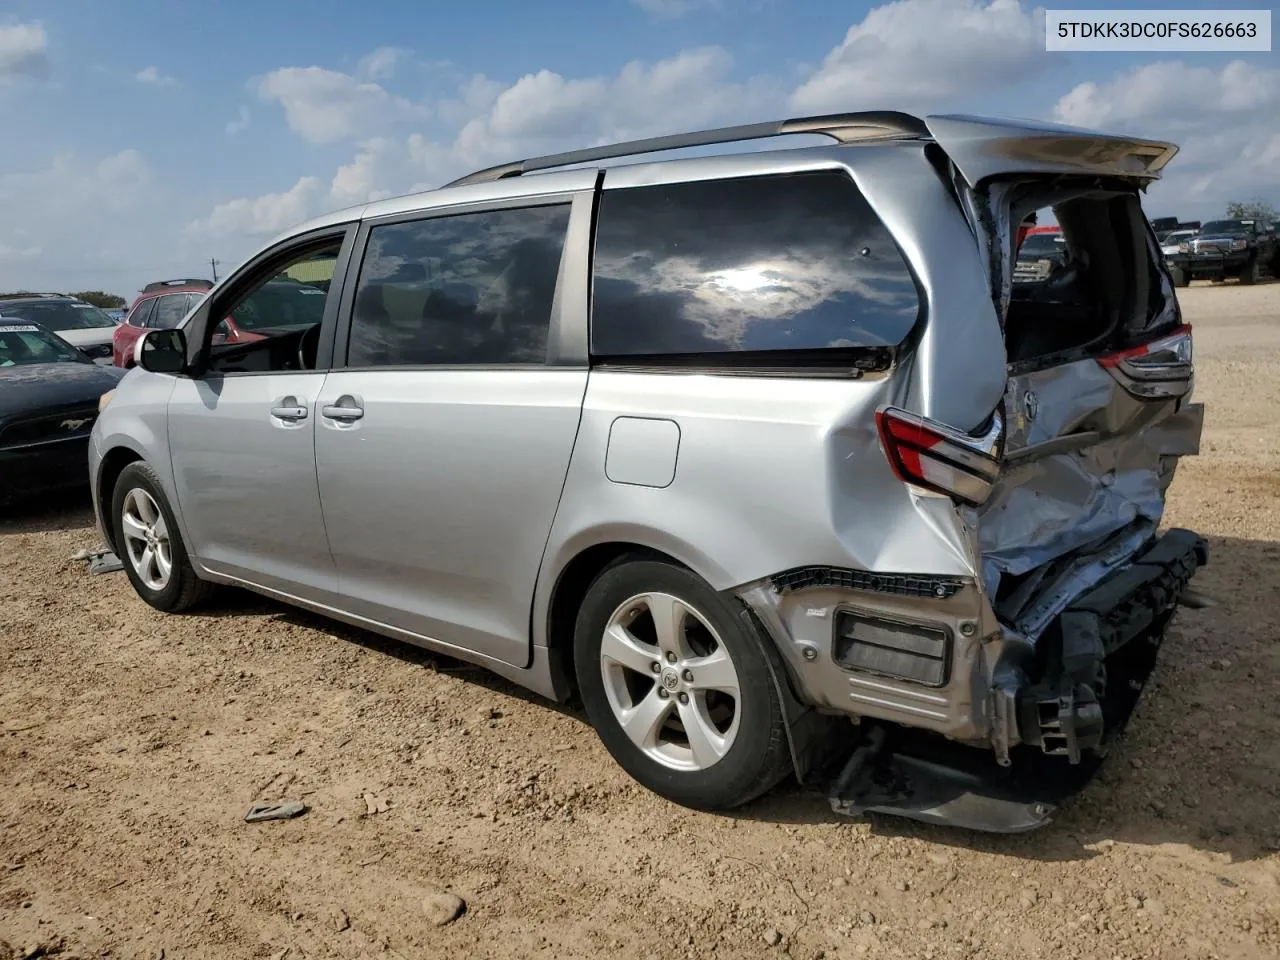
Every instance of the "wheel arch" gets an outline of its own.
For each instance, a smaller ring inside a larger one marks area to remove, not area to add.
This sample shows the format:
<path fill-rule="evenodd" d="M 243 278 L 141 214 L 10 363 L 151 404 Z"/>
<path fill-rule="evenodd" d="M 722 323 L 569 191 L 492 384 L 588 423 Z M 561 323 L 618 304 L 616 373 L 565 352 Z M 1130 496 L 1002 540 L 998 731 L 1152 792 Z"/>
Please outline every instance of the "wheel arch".
<path fill-rule="evenodd" d="M 546 600 L 542 637 L 535 636 L 534 641 L 547 648 L 556 699 L 563 702 L 576 692 L 573 662 L 574 630 L 578 612 L 592 583 L 606 570 L 622 562 L 638 559 L 660 561 L 696 573 L 695 569 L 674 555 L 644 543 L 632 540 L 609 540 L 585 546 L 561 565 Z"/>
<path fill-rule="evenodd" d="M 103 456 L 98 469 L 95 505 L 102 520 L 101 532 L 109 548 L 115 553 L 118 545 L 114 543 L 114 526 L 111 520 L 111 504 L 115 486 L 121 473 L 130 463 L 145 461 L 145 457 L 137 450 L 126 445 L 116 445 Z"/>
<path fill-rule="evenodd" d="M 632 560 L 647 560 L 663 562 L 700 576 L 716 589 L 714 581 L 678 555 L 636 539 L 600 541 L 581 548 L 560 566 L 547 596 L 542 641 L 546 648 L 552 688 L 557 701 L 564 702 L 577 692 L 573 660 L 574 629 L 578 612 L 592 583 L 605 571 L 615 565 Z M 811 774 L 826 761 L 828 753 L 835 740 L 832 736 L 836 721 L 819 713 L 800 699 L 796 682 L 776 647 L 776 640 L 744 602 L 739 612 L 744 627 L 763 656 L 784 712 L 787 747 L 795 776 L 801 784 L 808 782 Z"/>

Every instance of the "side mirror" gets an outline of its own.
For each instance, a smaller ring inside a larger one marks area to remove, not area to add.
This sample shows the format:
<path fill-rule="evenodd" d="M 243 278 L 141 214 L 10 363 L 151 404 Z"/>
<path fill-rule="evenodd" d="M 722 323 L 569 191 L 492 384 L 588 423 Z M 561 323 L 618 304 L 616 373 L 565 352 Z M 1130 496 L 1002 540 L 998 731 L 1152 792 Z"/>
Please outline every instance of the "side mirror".
<path fill-rule="evenodd" d="M 134 359 L 136 364 L 145 370 L 152 372 L 176 374 L 182 372 L 186 366 L 186 344 L 184 332 L 179 329 L 156 329 L 148 332 L 136 342 Z"/>

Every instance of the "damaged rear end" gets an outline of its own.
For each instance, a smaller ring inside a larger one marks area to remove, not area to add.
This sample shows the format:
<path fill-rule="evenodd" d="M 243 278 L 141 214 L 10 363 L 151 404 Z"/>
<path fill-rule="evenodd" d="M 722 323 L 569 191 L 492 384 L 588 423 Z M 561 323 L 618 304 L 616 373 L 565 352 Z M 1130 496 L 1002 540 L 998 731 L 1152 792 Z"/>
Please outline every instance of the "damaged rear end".
<path fill-rule="evenodd" d="M 1121 731 L 1153 666 L 1168 623 L 1194 574 L 1207 560 L 1205 541 L 1191 530 L 1160 530 L 1167 491 L 1180 457 L 1198 453 L 1204 410 L 1191 401 L 1194 375 L 1191 329 L 1182 321 L 1171 277 L 1140 204 L 1141 192 L 1176 151 L 1172 146 L 1061 128 L 1008 126 L 967 118 L 934 118 L 928 126 L 948 159 L 939 166 L 950 179 L 982 253 L 1003 335 L 1008 378 L 1002 400 L 983 424 L 947 422 L 947 397 L 936 398 L 930 418 L 887 407 L 878 415 L 882 446 L 897 475 L 920 492 L 951 497 L 969 534 L 985 612 L 979 677 L 989 752 L 876 729 L 846 766 L 831 795 L 834 809 L 848 813 L 876 810 L 996 831 L 1028 830 L 1046 821 L 1053 808 L 1087 781 L 1112 738 Z M 1018 239 L 1031 216 L 1060 224 L 1067 253 L 1048 276 L 1013 283 Z"/>

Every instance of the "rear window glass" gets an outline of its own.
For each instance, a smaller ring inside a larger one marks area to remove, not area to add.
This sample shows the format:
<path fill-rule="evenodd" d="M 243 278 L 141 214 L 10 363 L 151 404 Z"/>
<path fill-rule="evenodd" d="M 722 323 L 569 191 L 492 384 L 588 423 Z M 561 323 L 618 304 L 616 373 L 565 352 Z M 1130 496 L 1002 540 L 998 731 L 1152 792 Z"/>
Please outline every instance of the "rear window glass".
<path fill-rule="evenodd" d="M 920 307 L 915 282 L 891 236 L 846 173 L 819 172 L 604 190 L 601 198 L 595 249 L 591 341 L 592 355 L 603 358 L 741 354 L 897 346 L 915 325 Z"/>
<path fill-rule="evenodd" d="M 185 315 L 187 311 L 188 298 L 187 294 L 173 294 L 157 298 L 158 302 L 155 311 L 150 320 L 149 326 L 166 329 L 176 327 Z"/>

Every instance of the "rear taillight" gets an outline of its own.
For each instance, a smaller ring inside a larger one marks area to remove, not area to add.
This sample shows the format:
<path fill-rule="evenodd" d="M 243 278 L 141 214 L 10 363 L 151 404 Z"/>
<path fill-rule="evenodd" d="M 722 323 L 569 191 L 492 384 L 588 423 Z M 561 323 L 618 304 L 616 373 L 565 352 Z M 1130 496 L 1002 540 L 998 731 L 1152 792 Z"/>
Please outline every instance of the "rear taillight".
<path fill-rule="evenodd" d="M 882 445 L 887 459 L 895 474 L 904 482 L 975 506 L 984 502 L 1000 472 L 998 454 L 1003 434 L 1003 420 L 998 412 L 993 416 L 991 425 L 982 437 L 973 437 L 936 422 L 894 407 L 886 407 L 877 412 L 876 419 Z"/>
<path fill-rule="evenodd" d="M 1192 335 L 1190 325 L 1183 325 L 1169 335 L 1142 345 L 1099 358 L 1098 363 L 1108 371 L 1127 392 L 1139 397 L 1163 399 L 1181 397 L 1190 391 L 1194 376 Z"/>

